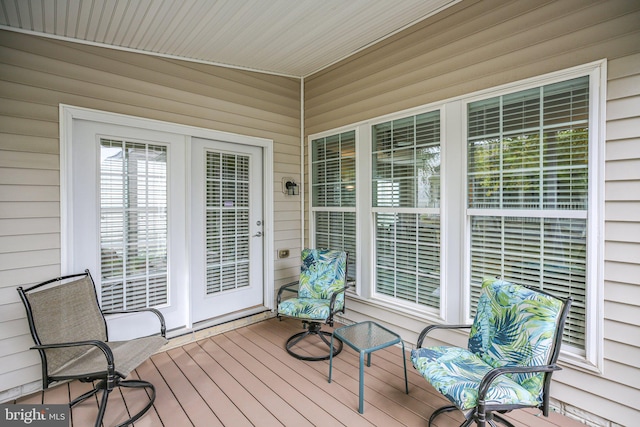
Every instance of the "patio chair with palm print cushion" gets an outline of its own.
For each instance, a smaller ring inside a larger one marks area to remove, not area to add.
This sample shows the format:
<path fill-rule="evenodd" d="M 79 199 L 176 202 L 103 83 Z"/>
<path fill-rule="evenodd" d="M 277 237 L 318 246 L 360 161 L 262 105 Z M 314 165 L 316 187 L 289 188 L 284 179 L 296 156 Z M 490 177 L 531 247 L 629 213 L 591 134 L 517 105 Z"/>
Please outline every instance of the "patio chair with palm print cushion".
<path fill-rule="evenodd" d="M 429 427 L 435 418 L 442 413 L 458 409 L 464 413 L 465 419 L 461 426 L 469 426 L 474 420 L 478 427 L 495 426 L 496 420 L 508 426 L 514 426 L 495 412 L 505 413 L 515 409 L 530 407 L 539 408 L 547 417 L 550 381 L 552 372 L 561 369 L 557 364 L 565 321 L 571 302 L 570 298 L 564 301 L 546 293 L 497 279 L 484 280 L 473 325 L 435 325 L 425 328 L 418 338 L 417 349 L 412 351 L 411 358 L 414 366 L 432 386 L 454 404 L 437 409 L 430 417 Z M 429 347 L 421 348 L 424 339 L 429 332 L 435 329 L 450 329 L 465 328 L 470 329 L 468 349 L 446 346 Z"/>
<path fill-rule="evenodd" d="M 333 327 L 333 315 L 338 312 L 344 312 L 345 306 L 345 291 L 347 287 L 346 275 L 348 259 L 348 254 L 342 251 L 323 249 L 303 249 L 301 256 L 302 262 L 299 282 L 294 282 L 281 287 L 277 296 L 277 317 L 284 316 L 301 319 L 306 331 L 291 336 L 286 344 L 286 349 L 292 356 L 304 360 L 329 360 L 330 354 L 318 356 L 303 354 L 299 351 L 294 351 L 294 347 L 305 338 L 319 337 L 321 342 L 330 348 L 330 341 L 326 338 L 331 336 L 330 332 L 320 330 L 323 323 Z M 336 339 L 336 345 L 333 352 L 334 357 L 342 350 L 342 342 Z M 296 297 L 282 300 L 283 292 L 290 292 L 297 293 Z"/>
<path fill-rule="evenodd" d="M 19 286 L 18 291 L 25 306 L 31 333 L 36 345 L 30 348 L 39 350 L 42 364 L 43 389 L 47 389 L 52 383 L 75 379 L 93 384 L 94 388 L 70 402 L 70 408 L 102 391 L 95 426 L 101 426 L 110 392 L 117 387 L 138 388 L 146 389 L 149 395 L 141 389 L 138 396 L 148 401 L 145 407 L 118 426 L 128 425 L 143 416 L 152 405 L 155 398 L 155 389 L 151 383 L 141 380 L 124 380 L 131 372 L 166 343 L 164 318 L 160 312 L 152 308 L 123 311 L 119 313 L 147 311 L 159 320 L 159 334 L 123 341 L 109 341 L 104 314 L 99 307 L 95 287 L 90 273 L 87 269 L 84 273 L 68 275 L 43 282 L 25 289 Z"/>

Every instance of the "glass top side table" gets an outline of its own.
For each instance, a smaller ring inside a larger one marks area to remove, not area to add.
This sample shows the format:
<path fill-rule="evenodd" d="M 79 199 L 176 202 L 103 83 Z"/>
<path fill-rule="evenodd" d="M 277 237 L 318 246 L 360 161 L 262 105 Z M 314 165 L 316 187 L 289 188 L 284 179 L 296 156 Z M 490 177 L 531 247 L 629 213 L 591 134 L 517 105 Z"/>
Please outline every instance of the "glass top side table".
<path fill-rule="evenodd" d="M 334 330 L 331 339 L 331 349 L 333 349 L 333 342 L 334 338 L 338 339 L 345 343 L 357 352 L 359 352 L 360 359 L 359 384 L 359 413 L 364 413 L 364 356 L 367 355 L 367 366 L 371 366 L 371 353 L 378 350 L 400 343 L 402 347 L 402 355 L 404 368 L 405 382 L 405 389 L 407 394 L 409 393 L 406 366 L 406 359 L 404 343 L 399 335 L 380 325 L 371 321 L 367 321 L 341 327 Z M 331 383 L 333 357 L 330 357 L 328 382 Z"/>

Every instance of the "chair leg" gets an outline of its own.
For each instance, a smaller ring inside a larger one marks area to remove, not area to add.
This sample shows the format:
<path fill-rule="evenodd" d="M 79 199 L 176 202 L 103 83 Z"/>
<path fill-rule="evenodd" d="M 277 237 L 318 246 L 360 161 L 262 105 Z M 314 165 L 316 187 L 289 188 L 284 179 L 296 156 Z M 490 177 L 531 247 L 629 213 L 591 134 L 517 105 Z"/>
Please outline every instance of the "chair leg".
<path fill-rule="evenodd" d="M 319 336 L 324 343 L 328 346 L 330 347 L 331 346 L 330 339 L 332 335 L 332 334 L 327 332 L 321 331 L 319 331 Z M 340 341 L 340 343 L 343 342 L 336 338 L 335 339 L 336 341 Z M 325 338 L 328 337 L 329 337 L 329 339 Z M 336 354 L 338 353 L 334 353 L 334 355 Z"/>
<path fill-rule="evenodd" d="M 515 427 L 511 422 L 499 415 L 492 412 L 487 412 L 484 418 L 474 416 L 470 421 L 475 420 L 477 427 L 485 427 L 487 424 L 492 427 L 499 427 L 498 424 L 503 425 L 507 427 Z"/>
<path fill-rule="evenodd" d="M 134 388 L 141 388 L 148 389 L 149 393 L 148 397 L 149 397 L 148 403 L 142 409 L 125 421 L 117 425 L 117 427 L 123 427 L 132 424 L 143 416 L 152 406 L 155 400 L 156 394 L 155 387 L 149 382 L 141 380 L 123 380 L 118 382 L 114 385 L 117 387 Z M 95 423 L 95 427 L 101 427 L 103 420 L 105 414 L 109 395 L 112 390 L 106 386 L 106 381 L 102 380 L 95 385 L 95 388 L 74 399 L 70 404 L 70 408 L 79 403 L 96 394 L 102 390 L 102 394 Z"/>
<path fill-rule="evenodd" d="M 102 394 L 101 402 L 98 409 L 98 415 L 96 419 L 95 426 L 96 427 L 101 427 L 107 405 L 109 395 L 112 390 L 109 389 L 105 387 Z"/>
<path fill-rule="evenodd" d="M 91 390 L 79 396 L 72 400 L 69 404 L 70 409 L 76 405 L 95 395 L 102 390 L 102 394 L 99 406 L 98 407 L 98 413 L 95 424 L 95 427 L 101 427 L 108 400 L 108 396 L 111 391 L 106 385 L 106 380 L 101 380 L 94 384 L 94 388 Z M 92 382 L 94 381 L 85 380 L 84 382 Z"/>
<path fill-rule="evenodd" d="M 327 337 L 331 337 L 331 333 L 321 330 L 321 324 L 314 322 L 309 324 L 306 331 L 295 334 L 288 339 L 285 346 L 288 353 L 298 359 L 308 361 L 315 361 L 328 360 L 331 356 L 331 344 Z M 305 338 L 310 337 L 311 336 L 316 336 L 329 347 L 329 354 L 320 356 L 306 356 L 293 351 L 293 347 L 299 342 Z M 342 351 L 343 343 L 340 339 L 334 339 L 335 345 L 333 349 L 333 356 L 337 355 Z"/>
<path fill-rule="evenodd" d="M 485 417 L 478 417 L 476 412 L 468 419 L 466 419 L 459 427 L 469 427 L 474 421 L 477 427 L 486 427 L 487 424 L 492 427 L 498 427 L 498 423 L 499 423 L 507 427 L 515 427 L 512 423 L 503 417 L 493 412 L 488 412 Z M 436 417 L 444 413 L 454 411 L 458 409 L 455 405 L 447 405 L 439 408 L 432 413 L 429 419 L 428 426 L 431 427 Z"/>
<path fill-rule="evenodd" d="M 69 406 L 71 408 L 77 404 L 96 394 L 101 390 L 100 385 L 97 385 L 91 390 L 79 396 L 70 402 Z"/>
<path fill-rule="evenodd" d="M 493 418 L 499 422 L 500 423 L 508 427 L 515 427 L 513 424 L 503 417 L 497 414 L 493 413 L 492 414 Z"/>
<path fill-rule="evenodd" d="M 443 413 L 450 412 L 457 410 L 457 407 L 453 405 L 448 405 L 450 406 L 446 406 L 439 408 L 432 413 L 429 419 L 428 426 L 431 427 L 432 423 L 435 418 Z"/>
<path fill-rule="evenodd" d="M 149 410 L 153 404 L 155 400 L 156 394 L 155 387 L 150 383 L 146 381 L 140 380 L 125 380 L 119 382 L 118 386 L 122 387 L 131 388 L 144 388 L 149 390 L 150 394 L 148 403 L 140 411 L 135 414 L 130 418 L 124 422 L 118 425 L 117 427 L 122 427 L 130 424 L 136 421 L 142 417 Z"/>

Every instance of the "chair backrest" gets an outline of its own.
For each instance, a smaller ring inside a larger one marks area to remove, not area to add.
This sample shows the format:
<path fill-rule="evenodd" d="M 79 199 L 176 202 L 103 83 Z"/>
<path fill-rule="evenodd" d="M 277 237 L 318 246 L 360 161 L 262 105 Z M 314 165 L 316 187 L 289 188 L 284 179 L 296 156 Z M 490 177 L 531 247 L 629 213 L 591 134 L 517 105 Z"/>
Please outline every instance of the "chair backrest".
<path fill-rule="evenodd" d="M 344 288 L 346 284 L 347 254 L 341 251 L 324 249 L 307 249 L 303 250 L 301 255 L 302 261 L 298 295 L 301 298 L 307 298 L 328 299 L 335 292 Z M 344 293 L 337 296 L 335 309 L 339 309 L 344 303 Z"/>
<path fill-rule="evenodd" d="M 85 274 L 67 276 L 41 283 L 25 290 L 18 289 L 25 305 L 33 339 L 37 345 L 95 340 L 107 341 L 107 329 L 105 320 L 99 307 L 95 287 L 90 275 L 87 271 Z M 61 349 L 48 349 L 43 352 L 48 372 L 53 372 L 66 363 L 86 351 L 88 347 L 70 347 Z"/>
<path fill-rule="evenodd" d="M 545 365 L 555 363 L 558 356 L 564 322 L 570 301 L 565 302 L 548 294 L 498 279 L 486 279 L 483 284 L 475 318 L 471 330 L 468 344 L 469 350 L 477 354 L 486 362 L 495 367 Z M 511 378 L 525 388 L 535 396 L 541 398 L 547 381 L 544 372 L 535 374 L 512 374 Z"/>

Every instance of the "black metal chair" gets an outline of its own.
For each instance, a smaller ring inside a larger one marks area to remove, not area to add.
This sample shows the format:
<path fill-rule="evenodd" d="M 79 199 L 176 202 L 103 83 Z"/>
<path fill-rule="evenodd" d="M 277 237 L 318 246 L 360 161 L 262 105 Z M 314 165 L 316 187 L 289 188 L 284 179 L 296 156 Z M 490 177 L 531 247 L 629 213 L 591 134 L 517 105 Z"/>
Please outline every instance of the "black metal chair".
<path fill-rule="evenodd" d="M 497 279 L 486 279 L 483 285 L 473 325 L 433 325 L 424 329 L 419 336 L 416 349 L 412 351 L 411 358 L 414 366 L 434 388 L 450 400 L 453 405 L 445 406 L 433 412 L 429 420 L 429 427 L 439 414 L 456 410 L 462 411 L 466 418 L 460 427 L 466 427 L 475 422 L 478 427 L 484 427 L 488 424 L 493 427 L 499 422 L 509 427 L 515 426 L 500 415 L 516 409 L 531 407 L 540 409 L 545 417 L 549 414 L 549 392 L 552 372 L 562 369 L 557 364 L 565 321 L 571 305 L 571 298 L 561 300 L 547 293 Z M 462 329 L 470 329 L 468 348 L 441 346 L 422 348 L 423 340 L 434 329 Z"/>
<path fill-rule="evenodd" d="M 151 408 L 155 398 L 155 388 L 151 383 L 141 380 L 125 380 L 129 373 L 162 347 L 167 341 L 165 337 L 166 328 L 163 316 L 159 311 L 151 308 L 146 309 L 119 311 L 123 313 L 146 311 L 156 314 L 160 323 L 159 334 L 125 341 L 109 342 L 104 314 L 99 307 L 95 286 L 89 271 L 52 279 L 24 289 L 19 286 L 18 291 L 25 306 L 31 333 L 36 345 L 30 348 L 38 350 L 41 357 L 43 389 L 47 389 L 52 383 L 74 379 L 93 383 L 95 388 L 69 402 L 71 407 L 102 391 L 95 426 L 101 426 L 110 392 L 117 387 L 140 388 L 149 390 L 143 395 L 150 400 L 144 408 L 119 425 L 124 426 L 135 422 Z"/>
<path fill-rule="evenodd" d="M 348 286 L 346 275 L 348 264 L 348 252 L 324 249 L 304 249 L 301 254 L 302 262 L 300 278 L 299 282 L 293 282 L 281 287 L 277 295 L 277 318 L 284 316 L 301 319 L 306 330 L 296 334 L 289 338 L 285 346 L 289 354 L 301 360 L 316 361 L 329 359 L 331 355 L 311 356 L 294 351 L 295 346 L 306 338 L 318 337 L 330 350 L 331 346 L 329 339 L 332 333 L 320 330 L 323 323 L 332 327 L 334 322 L 334 314 L 345 311 L 345 291 Z M 342 349 L 343 345 L 342 341 L 336 339 L 333 349 L 333 356 L 337 355 Z M 294 293 L 298 296 L 282 300 L 283 292 Z"/>

